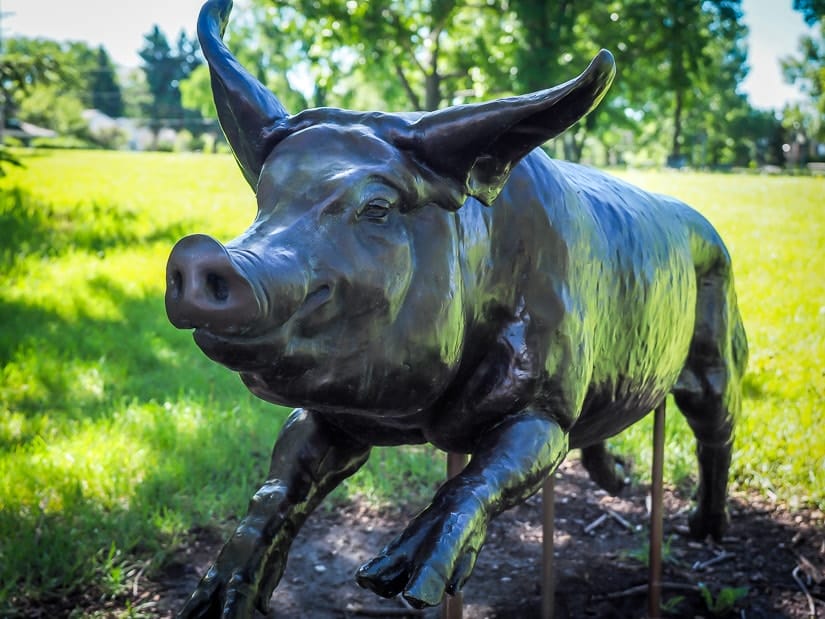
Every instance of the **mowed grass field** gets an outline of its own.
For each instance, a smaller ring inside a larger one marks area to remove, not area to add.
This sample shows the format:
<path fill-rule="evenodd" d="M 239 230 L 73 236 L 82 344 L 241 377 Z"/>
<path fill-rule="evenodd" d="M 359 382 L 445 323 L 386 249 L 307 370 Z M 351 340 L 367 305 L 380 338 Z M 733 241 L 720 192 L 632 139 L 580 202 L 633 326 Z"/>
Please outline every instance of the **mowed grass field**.
<path fill-rule="evenodd" d="M 187 334 L 168 325 L 163 305 L 166 257 L 175 241 L 186 233 L 206 232 L 226 241 L 242 231 L 255 215 L 254 199 L 230 156 L 74 152 L 24 156 L 25 169 L 12 169 L 0 183 L 0 615 L 22 598 L 35 599 L 84 587 L 112 596 L 127 585 L 127 575 L 158 565 L 194 526 L 218 525 L 241 513 L 267 469 L 270 449 L 287 411 L 255 400 L 233 373 L 205 359 Z M 645 188 L 672 194 L 694 205 L 718 227 L 733 254 L 739 298 L 752 349 L 743 412 L 738 424 L 732 479 L 735 488 L 755 490 L 786 504 L 825 506 L 825 365 L 825 178 L 627 172 L 620 176 Z M 402 500 L 421 506 L 443 476 L 444 459 L 428 446 L 375 451 L 369 464 L 334 494 L 332 501 L 358 496 L 376 503 Z M 669 409 L 666 477 L 670 483 L 687 483 L 694 474 L 693 438 L 673 406 Z M 630 456 L 642 478 L 648 468 L 650 424 L 644 421 L 612 441 L 613 450 Z"/>

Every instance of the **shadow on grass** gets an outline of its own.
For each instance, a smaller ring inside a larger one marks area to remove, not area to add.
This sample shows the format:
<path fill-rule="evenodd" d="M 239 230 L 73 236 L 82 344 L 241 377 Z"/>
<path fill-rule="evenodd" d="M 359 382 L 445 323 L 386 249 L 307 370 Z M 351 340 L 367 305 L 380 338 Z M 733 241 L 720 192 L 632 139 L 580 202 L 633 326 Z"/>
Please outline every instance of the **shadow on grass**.
<path fill-rule="evenodd" d="M 742 385 L 742 391 L 744 398 L 748 399 L 757 400 L 767 397 L 771 394 L 765 389 L 763 384 L 759 380 L 757 376 L 752 373 L 746 373 Z"/>
<path fill-rule="evenodd" d="M 0 299 L 0 407 L 21 420 L 18 433 L 0 432 L 0 462 L 6 462 L 9 481 L 0 500 L 0 612 L 71 592 L 117 590 L 123 564 L 154 560 L 155 565 L 195 527 L 219 526 L 228 518 L 242 515 L 251 496 L 266 476 L 271 447 L 288 410 L 256 400 L 242 385 L 236 374 L 205 358 L 188 334 L 168 325 L 161 296 L 135 296 L 118 280 L 99 276 L 87 283 L 95 296 L 117 307 L 116 318 L 104 318 L 81 311 L 70 318 L 35 304 Z M 371 465 L 373 479 L 412 465 L 410 458 L 427 458 L 426 453 L 390 458 L 381 453 Z M 367 481 L 374 499 L 389 500 L 398 487 L 373 481 Z M 111 497 L 101 496 L 100 487 L 115 487 Z M 347 499 L 346 488 L 335 492 L 338 501 Z M 90 452 L 99 462 L 88 462 Z"/>
<path fill-rule="evenodd" d="M 0 607 L 84 587 L 99 591 L 107 577 L 112 581 L 110 549 L 132 562 L 160 555 L 168 545 L 193 526 L 241 512 L 268 465 L 268 452 L 287 410 L 254 400 L 235 374 L 206 359 L 186 334 L 168 324 L 160 296 L 135 297 L 115 280 L 98 277 L 89 287 L 118 307 L 117 318 L 101 318 L 82 313 L 71 318 L 23 301 L 0 300 L 0 410 L 11 419 L 19 419 L 18 432 L 0 432 L 0 460 L 6 480 L 0 506 Z M 101 499 L 101 487 L 115 486 L 122 495 Z M 90 454 L 100 454 L 101 464 L 87 463 Z M 126 480 L 117 463 L 136 474 Z M 119 441 L 110 447 L 105 442 L 113 435 Z M 89 444 L 75 442 L 88 435 Z M 85 476 L 91 465 L 95 477 Z"/>
<path fill-rule="evenodd" d="M 114 203 L 91 202 L 57 206 L 48 202 L 36 199 L 28 192 L 18 187 L 13 187 L 8 191 L 0 192 L 0 268 L 8 270 L 24 258 L 31 255 L 54 258 L 70 250 L 87 251 L 93 253 L 105 251 L 116 247 L 167 240 L 172 242 L 184 235 L 191 226 L 185 221 L 179 221 L 164 227 L 149 226 L 147 231 L 139 222 L 138 213 Z"/>

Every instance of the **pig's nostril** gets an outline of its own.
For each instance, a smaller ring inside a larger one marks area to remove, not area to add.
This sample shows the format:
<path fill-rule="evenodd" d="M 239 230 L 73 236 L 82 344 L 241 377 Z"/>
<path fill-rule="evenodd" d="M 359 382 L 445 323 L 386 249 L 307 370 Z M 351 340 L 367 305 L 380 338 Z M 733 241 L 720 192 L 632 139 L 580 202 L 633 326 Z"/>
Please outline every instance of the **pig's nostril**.
<path fill-rule="evenodd" d="M 222 302 L 226 301 L 229 297 L 229 286 L 227 280 L 218 274 L 211 272 L 206 275 L 206 286 L 209 293 L 214 300 Z"/>

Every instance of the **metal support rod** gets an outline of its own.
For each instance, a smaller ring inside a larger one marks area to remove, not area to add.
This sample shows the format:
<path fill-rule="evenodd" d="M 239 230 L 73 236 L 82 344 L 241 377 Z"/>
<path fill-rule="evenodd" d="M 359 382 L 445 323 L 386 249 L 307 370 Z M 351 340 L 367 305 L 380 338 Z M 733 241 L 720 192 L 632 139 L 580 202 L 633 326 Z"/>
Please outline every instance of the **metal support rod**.
<path fill-rule="evenodd" d="M 462 619 L 463 613 L 463 594 L 459 592 L 452 596 L 445 596 L 442 606 L 442 610 L 441 615 L 442 619 Z M 466 464 L 467 460 L 466 455 L 462 453 L 448 452 L 447 457 L 447 477 L 452 478 L 462 471 Z"/>
<path fill-rule="evenodd" d="M 653 453 L 651 477 L 651 513 L 649 551 L 648 616 L 652 619 L 660 617 L 661 609 L 662 540 L 663 536 L 663 476 L 665 425 L 665 400 L 655 409 L 654 418 L 653 443 Z"/>
<path fill-rule="evenodd" d="M 554 615 L 555 582 L 554 563 L 554 509 L 555 505 L 554 480 L 555 474 L 551 473 L 545 480 L 542 489 L 542 530 L 543 534 L 542 549 L 541 619 L 553 619 Z"/>

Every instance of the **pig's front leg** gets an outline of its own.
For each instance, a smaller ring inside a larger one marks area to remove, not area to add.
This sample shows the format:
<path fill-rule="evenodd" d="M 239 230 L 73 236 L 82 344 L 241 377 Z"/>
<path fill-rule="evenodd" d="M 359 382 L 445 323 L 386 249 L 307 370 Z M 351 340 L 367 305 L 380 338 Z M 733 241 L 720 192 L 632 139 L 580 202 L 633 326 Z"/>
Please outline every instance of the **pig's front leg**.
<path fill-rule="evenodd" d="M 537 491 L 546 477 L 552 473 L 567 453 L 567 437 L 557 423 L 538 413 L 526 412 L 507 419 L 487 433 L 480 441 L 467 467 L 457 476 L 445 482 L 437 492 L 431 504 L 411 522 L 404 532 L 376 557 L 361 567 L 357 576 L 359 584 L 385 597 L 391 597 L 401 593 L 415 607 L 438 605 L 445 593 L 453 594 L 460 589 L 471 573 L 478 553 L 485 539 L 488 523 L 493 517 L 522 501 Z"/>
<path fill-rule="evenodd" d="M 253 605 L 264 613 L 268 611 L 269 599 L 283 572 L 289 547 L 303 522 L 325 495 L 366 462 L 370 447 L 329 431 L 319 419 L 309 411 L 298 409 L 288 419 L 275 444 L 268 479 L 252 498 L 247 513 L 178 616 L 190 618 L 220 617 L 225 618 L 247 618 L 253 615 Z"/>

